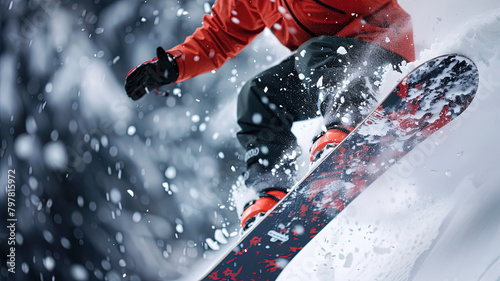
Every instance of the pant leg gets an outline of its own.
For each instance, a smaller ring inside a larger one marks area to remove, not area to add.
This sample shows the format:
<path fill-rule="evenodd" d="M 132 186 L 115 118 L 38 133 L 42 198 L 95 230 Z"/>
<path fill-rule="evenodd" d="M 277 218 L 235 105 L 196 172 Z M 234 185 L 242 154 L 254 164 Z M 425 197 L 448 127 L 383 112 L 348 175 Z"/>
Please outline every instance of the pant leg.
<path fill-rule="evenodd" d="M 242 146 L 246 149 L 245 160 L 247 164 L 246 184 L 258 190 L 269 187 L 292 187 L 296 170 L 293 152 L 297 153 L 296 137 L 291 133 L 292 122 L 316 117 L 318 111 L 323 115 L 325 127 L 340 125 L 354 127 L 360 122 L 376 102 L 376 85 L 380 78 L 382 67 L 388 64 L 398 65 L 404 59 L 394 53 L 375 45 L 357 39 L 326 36 L 319 36 L 304 43 L 295 54 L 278 65 L 267 70 L 251 79 L 241 90 L 238 101 L 238 123 L 241 128 L 238 138 Z"/>
<path fill-rule="evenodd" d="M 296 70 L 303 78 L 312 95 L 318 96 L 318 106 L 323 118 L 323 122 L 326 128 L 337 126 L 355 127 L 361 122 L 377 103 L 377 91 L 385 65 L 391 65 L 395 68 L 405 59 L 395 53 L 377 45 L 353 38 L 326 36 L 319 36 L 304 43 L 297 51 Z"/>
<path fill-rule="evenodd" d="M 318 116 L 315 98 L 311 97 L 303 86 L 295 69 L 295 57 L 291 56 L 279 64 L 257 75 L 246 83 L 239 94 L 237 112 L 238 120 L 241 130 L 237 135 L 240 143 L 246 149 L 245 160 L 247 164 L 246 184 L 258 190 L 268 187 L 289 187 L 293 184 L 296 171 L 295 160 L 298 152 L 296 137 L 292 134 L 291 129 L 293 122 Z"/>

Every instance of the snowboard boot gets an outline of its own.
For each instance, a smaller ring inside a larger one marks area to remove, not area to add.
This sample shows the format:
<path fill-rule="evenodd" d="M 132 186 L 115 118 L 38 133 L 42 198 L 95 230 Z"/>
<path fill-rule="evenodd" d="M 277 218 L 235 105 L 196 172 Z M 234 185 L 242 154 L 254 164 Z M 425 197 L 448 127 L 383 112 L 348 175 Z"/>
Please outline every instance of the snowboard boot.
<path fill-rule="evenodd" d="M 342 142 L 345 137 L 354 129 L 353 127 L 343 126 L 331 126 L 327 131 L 322 133 L 313 139 L 313 144 L 310 150 L 310 157 L 311 165 L 314 165 L 322 156 L 327 154 L 327 152 L 333 149 Z"/>
<path fill-rule="evenodd" d="M 259 199 L 251 201 L 245 205 L 243 213 L 241 217 L 241 225 L 244 230 L 248 229 L 255 221 L 258 216 L 266 213 L 270 210 L 286 195 L 288 191 L 286 189 L 277 187 L 273 187 L 264 189 L 259 192 Z"/>

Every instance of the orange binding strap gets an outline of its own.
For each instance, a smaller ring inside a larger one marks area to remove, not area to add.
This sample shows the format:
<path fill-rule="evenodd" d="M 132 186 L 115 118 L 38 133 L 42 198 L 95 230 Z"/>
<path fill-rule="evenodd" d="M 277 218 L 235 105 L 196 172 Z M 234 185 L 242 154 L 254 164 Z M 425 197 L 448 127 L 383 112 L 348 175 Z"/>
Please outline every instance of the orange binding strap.
<path fill-rule="evenodd" d="M 314 158 L 314 155 L 324 149 L 327 145 L 332 143 L 335 144 L 339 144 L 348 134 L 348 133 L 340 129 L 331 129 L 327 131 L 321 136 L 321 137 L 316 140 L 311 148 L 310 161 L 312 162 Z M 353 129 L 352 127 L 343 127 L 346 129 L 350 131 L 354 130 Z"/>
<path fill-rule="evenodd" d="M 270 197 L 262 197 L 257 200 L 251 205 L 245 209 L 242 215 L 241 220 L 241 224 L 244 229 L 248 220 L 256 216 L 260 213 L 265 213 L 275 206 L 279 202 Z M 285 192 L 277 190 L 266 191 L 267 194 L 275 197 L 281 200 L 286 194 Z"/>

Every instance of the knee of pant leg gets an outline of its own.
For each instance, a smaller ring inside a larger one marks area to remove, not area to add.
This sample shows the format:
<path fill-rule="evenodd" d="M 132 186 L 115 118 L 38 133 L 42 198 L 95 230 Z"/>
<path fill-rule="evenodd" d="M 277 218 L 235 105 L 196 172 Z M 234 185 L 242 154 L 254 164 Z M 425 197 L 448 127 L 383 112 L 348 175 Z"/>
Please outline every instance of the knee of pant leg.
<path fill-rule="evenodd" d="M 298 47 L 295 57 L 295 66 L 298 73 L 301 73 L 307 77 L 311 75 L 314 70 L 322 66 L 326 60 L 333 55 L 327 43 L 331 39 L 327 39 L 331 36 L 326 36 L 322 35 L 322 36 L 315 37 L 307 41 Z"/>
<path fill-rule="evenodd" d="M 345 38 L 336 37 L 323 35 L 310 39 L 299 47 L 296 54 L 295 67 L 298 73 L 303 75 L 303 80 L 310 81 L 310 85 L 314 87 L 320 78 L 326 74 L 342 72 L 345 66 L 349 64 L 349 61 L 343 52 L 339 52 L 339 48 L 344 45 L 349 46 L 349 44 L 346 45 Z"/>

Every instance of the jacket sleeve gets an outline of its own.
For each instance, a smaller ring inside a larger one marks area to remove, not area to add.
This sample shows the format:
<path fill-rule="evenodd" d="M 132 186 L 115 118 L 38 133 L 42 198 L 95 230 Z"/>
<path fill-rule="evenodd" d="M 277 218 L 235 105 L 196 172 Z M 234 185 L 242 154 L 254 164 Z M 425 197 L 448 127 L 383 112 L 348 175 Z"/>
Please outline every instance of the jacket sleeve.
<path fill-rule="evenodd" d="M 212 14 L 204 16 L 202 26 L 195 31 L 192 35 L 187 37 L 183 43 L 176 46 L 168 51 L 176 60 L 179 70 L 179 76 L 176 82 L 180 82 L 201 74 L 220 68 L 227 60 L 234 57 L 260 33 L 266 27 L 251 0 L 217 0 L 212 10 Z"/>

